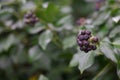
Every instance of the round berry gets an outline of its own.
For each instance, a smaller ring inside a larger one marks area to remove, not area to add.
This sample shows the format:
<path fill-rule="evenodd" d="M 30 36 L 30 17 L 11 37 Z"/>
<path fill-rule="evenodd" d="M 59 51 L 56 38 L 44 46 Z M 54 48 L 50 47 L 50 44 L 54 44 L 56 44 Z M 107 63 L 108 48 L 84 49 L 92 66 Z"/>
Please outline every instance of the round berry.
<path fill-rule="evenodd" d="M 83 43 L 81 41 L 80 42 L 78 38 L 77 41 L 77 42 L 79 46 L 83 46 Z"/>
<path fill-rule="evenodd" d="M 86 49 L 89 51 L 91 51 L 91 48 L 89 47 Z"/>
<path fill-rule="evenodd" d="M 94 50 L 98 49 L 97 48 L 96 45 L 91 45 L 91 49 Z"/>
<path fill-rule="evenodd" d="M 85 30 L 82 30 L 81 33 L 81 35 L 84 35 L 85 34 Z"/>
<path fill-rule="evenodd" d="M 36 22 L 34 18 L 31 19 L 31 24 L 35 24 Z"/>
<path fill-rule="evenodd" d="M 93 50 L 96 50 L 97 49 L 96 46 L 93 46 Z"/>
<path fill-rule="evenodd" d="M 84 39 L 87 40 L 89 39 L 89 35 L 84 35 Z"/>
<path fill-rule="evenodd" d="M 29 14 L 25 14 L 24 18 L 29 18 L 30 17 Z"/>
<path fill-rule="evenodd" d="M 92 40 L 92 42 L 98 42 L 98 37 L 93 37 Z"/>
<path fill-rule="evenodd" d="M 84 47 L 80 47 L 81 52 L 82 51 L 86 50 L 86 48 Z"/>
<path fill-rule="evenodd" d="M 80 41 L 84 40 L 84 36 L 83 35 L 79 35 L 79 40 L 82 40 Z"/>
<path fill-rule="evenodd" d="M 88 30 L 87 30 L 84 32 L 88 35 L 90 35 L 92 33 Z"/>
<path fill-rule="evenodd" d="M 89 44 L 89 42 L 87 41 L 83 41 L 83 45 L 85 46 L 88 46 Z"/>
<path fill-rule="evenodd" d="M 31 18 L 33 14 L 32 12 L 25 14 L 25 16 L 23 17 L 27 18 Z"/>

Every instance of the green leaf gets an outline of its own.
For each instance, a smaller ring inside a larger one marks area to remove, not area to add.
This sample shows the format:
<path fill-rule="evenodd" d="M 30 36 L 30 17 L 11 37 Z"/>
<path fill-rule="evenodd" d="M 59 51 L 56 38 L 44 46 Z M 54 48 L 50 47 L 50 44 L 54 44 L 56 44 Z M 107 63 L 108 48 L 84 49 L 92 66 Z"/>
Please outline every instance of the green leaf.
<path fill-rule="evenodd" d="M 43 55 L 41 54 L 42 52 L 38 46 L 33 46 L 33 47 L 29 49 L 29 57 L 31 61 L 35 61 L 39 59 L 41 59 L 39 58 Z"/>
<path fill-rule="evenodd" d="M 101 42 L 100 48 L 103 53 L 106 57 L 110 59 L 114 62 L 117 62 L 117 60 L 113 51 L 113 50 L 107 42 L 103 42 L 102 44 Z"/>
<path fill-rule="evenodd" d="M 12 34 L 11 33 L 8 37 L 1 41 L 0 45 L 1 44 L 0 48 L 1 47 L 0 51 L 4 50 L 8 50 L 12 45 L 16 43 L 17 40 L 16 37 Z"/>
<path fill-rule="evenodd" d="M 58 17 L 60 12 L 59 7 L 52 3 L 49 3 L 47 8 L 41 8 L 37 13 L 38 16 L 42 19 L 47 22 L 52 22 L 58 20 Z"/>
<path fill-rule="evenodd" d="M 47 17 L 47 19 L 50 23 L 51 22 L 57 19 L 58 13 L 59 13 L 59 9 L 58 6 L 55 5 L 51 3 L 50 2 L 45 12 Z"/>
<path fill-rule="evenodd" d="M 79 54 L 75 54 L 70 62 L 69 66 L 72 67 L 74 67 L 78 65 L 79 61 L 80 54 L 78 53 Z"/>
<path fill-rule="evenodd" d="M 48 42 L 49 44 L 52 39 L 53 35 L 53 34 L 50 30 L 46 30 L 46 31 L 42 33 L 39 37 L 39 45 L 45 50 L 48 44 Z"/>
<path fill-rule="evenodd" d="M 13 57 L 12 55 L 12 59 L 15 64 L 20 64 L 24 63 L 29 60 L 28 55 L 27 53 L 26 55 L 26 49 L 23 44 L 19 43 L 19 44 L 15 46 L 11 49 L 11 53 L 15 54 L 14 55 Z"/>
<path fill-rule="evenodd" d="M 40 75 L 39 79 L 37 80 L 50 80 L 48 78 L 43 75 Z"/>
<path fill-rule="evenodd" d="M 36 45 L 36 46 L 31 47 L 29 50 L 29 58 L 31 63 L 33 63 L 33 66 L 36 68 L 44 69 L 45 70 L 49 70 L 51 67 L 51 59 L 45 54 L 44 53 L 39 47 L 39 46 Z"/>
<path fill-rule="evenodd" d="M 91 52 L 90 54 L 90 52 L 86 54 L 85 53 L 81 54 L 79 58 L 79 63 L 78 67 L 81 73 L 83 73 L 84 70 L 88 68 L 93 64 L 94 60 L 94 53 Z"/>
<path fill-rule="evenodd" d="M 112 43 L 115 47 L 116 47 L 120 48 L 120 40 L 117 40 Z"/>
<path fill-rule="evenodd" d="M 100 14 L 99 14 L 93 24 L 94 25 L 99 25 L 105 22 L 105 20 L 107 20 L 109 18 L 110 14 L 110 12 L 104 12 Z"/>
<path fill-rule="evenodd" d="M 0 17 L 7 16 L 5 15 L 12 14 L 14 10 L 11 8 L 7 8 L 9 9 L 4 9 L 0 11 Z"/>
<path fill-rule="evenodd" d="M 31 34 L 35 34 L 41 32 L 43 30 L 44 30 L 45 27 L 40 23 L 35 23 L 37 24 L 33 27 L 28 28 L 28 32 Z"/>
<path fill-rule="evenodd" d="M 110 38 L 114 38 L 118 33 L 119 35 L 120 26 L 114 26 L 114 27 L 110 33 L 109 36 Z"/>
<path fill-rule="evenodd" d="M 70 21 L 72 20 L 69 20 L 73 17 L 71 15 L 67 15 L 63 17 L 57 22 L 58 25 L 67 24 L 69 23 L 70 25 Z"/>
<path fill-rule="evenodd" d="M 72 47 L 76 44 L 76 37 L 75 36 L 71 36 L 66 38 L 63 40 L 63 47 L 64 49 Z"/>
<path fill-rule="evenodd" d="M 69 65 L 70 67 L 74 67 L 78 65 L 78 67 L 81 73 L 83 73 L 84 70 L 88 68 L 93 64 L 94 60 L 94 53 L 91 52 L 87 53 L 87 54 L 78 50 L 78 53 L 74 55 Z"/>
<path fill-rule="evenodd" d="M 28 10 L 29 11 L 37 9 L 36 8 L 36 4 L 32 2 L 25 2 L 21 7 L 21 11 L 27 11 Z"/>
<path fill-rule="evenodd" d="M 120 80 L 120 61 L 119 59 L 117 66 L 117 74 Z"/>
<path fill-rule="evenodd" d="M 117 74 L 120 80 L 120 56 L 119 51 L 117 55 L 116 54 L 117 60 Z"/>

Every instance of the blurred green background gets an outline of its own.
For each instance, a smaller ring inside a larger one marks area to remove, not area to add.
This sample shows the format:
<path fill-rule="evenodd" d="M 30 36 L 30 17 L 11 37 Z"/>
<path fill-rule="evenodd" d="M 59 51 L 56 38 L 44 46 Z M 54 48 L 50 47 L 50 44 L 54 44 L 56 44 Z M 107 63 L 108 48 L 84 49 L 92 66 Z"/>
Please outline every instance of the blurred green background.
<path fill-rule="evenodd" d="M 120 31 L 119 21 L 120 19 L 119 14 L 120 12 L 119 7 L 119 0 L 81 0 L 0 0 L 0 80 L 119 80 L 120 74 L 120 49 L 119 51 L 120 45 L 120 36 L 119 29 Z M 86 54 L 79 51 L 78 46 L 76 42 L 76 38 L 78 31 L 84 29 L 89 29 L 92 33 L 100 38 L 100 44 L 95 52 L 90 53 Z M 38 19 L 39 17 L 39 21 L 33 25 L 26 24 L 24 21 L 25 19 L 25 14 L 31 11 L 35 14 Z M 83 53 L 83 57 L 78 57 Z M 73 58 L 77 54 L 78 58 Z M 90 57 L 93 53 L 95 55 Z M 82 69 L 83 71 L 85 72 L 81 73 Z M 71 66 L 74 67 L 75 68 L 71 68 Z M 82 68 L 77 67 L 82 66 Z"/>

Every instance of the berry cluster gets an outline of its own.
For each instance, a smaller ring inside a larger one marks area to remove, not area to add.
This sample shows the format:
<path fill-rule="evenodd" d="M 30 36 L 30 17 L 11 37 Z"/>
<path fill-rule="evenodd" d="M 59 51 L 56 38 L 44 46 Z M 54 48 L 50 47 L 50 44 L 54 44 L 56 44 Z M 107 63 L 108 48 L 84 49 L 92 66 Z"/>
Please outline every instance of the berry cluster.
<path fill-rule="evenodd" d="M 33 25 L 39 21 L 39 17 L 38 19 L 35 14 L 32 13 L 34 12 L 28 12 L 30 13 L 26 13 L 24 17 L 24 20 L 26 24 Z"/>
<path fill-rule="evenodd" d="M 77 38 L 77 42 L 80 47 L 80 50 L 85 52 L 86 53 L 92 50 L 96 50 L 97 49 L 96 44 L 97 42 L 98 44 L 98 38 L 91 35 L 91 32 L 87 30 L 83 30 L 78 34 Z"/>

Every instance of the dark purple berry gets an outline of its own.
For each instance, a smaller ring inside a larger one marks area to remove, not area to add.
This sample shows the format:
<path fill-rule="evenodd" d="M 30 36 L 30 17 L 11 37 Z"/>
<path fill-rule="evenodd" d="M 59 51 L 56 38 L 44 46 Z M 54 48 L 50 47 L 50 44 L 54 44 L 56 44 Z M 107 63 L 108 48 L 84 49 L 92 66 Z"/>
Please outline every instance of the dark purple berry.
<path fill-rule="evenodd" d="M 29 14 L 27 14 L 23 17 L 25 18 L 29 18 L 30 17 Z"/>
<path fill-rule="evenodd" d="M 79 40 L 82 40 L 80 41 L 84 40 L 84 36 L 83 35 L 79 35 Z"/>
<path fill-rule="evenodd" d="M 84 32 L 88 35 L 91 35 L 91 32 L 87 30 Z"/>
<path fill-rule="evenodd" d="M 83 46 L 83 43 L 81 41 L 80 42 L 78 38 L 77 41 L 77 42 L 79 46 Z"/>
<path fill-rule="evenodd" d="M 86 49 L 89 51 L 91 51 L 91 48 L 89 47 Z"/>
<path fill-rule="evenodd" d="M 87 40 L 89 39 L 89 35 L 84 35 L 84 39 Z"/>
<path fill-rule="evenodd" d="M 96 50 L 97 49 L 96 46 L 93 46 L 93 50 Z"/>
<path fill-rule="evenodd" d="M 82 30 L 81 33 L 81 35 L 84 35 L 85 34 L 85 30 Z"/>
<path fill-rule="evenodd" d="M 33 24 L 37 23 L 36 22 L 34 18 L 32 19 L 31 20 L 32 25 Z"/>
<path fill-rule="evenodd" d="M 83 45 L 85 46 L 88 46 L 89 44 L 89 42 L 87 41 L 83 41 Z"/>
<path fill-rule="evenodd" d="M 81 49 L 79 50 L 84 51 L 84 48 L 82 47 L 79 48 Z"/>
<path fill-rule="evenodd" d="M 85 51 L 87 49 L 84 47 L 80 47 L 81 52 L 82 51 Z"/>
<path fill-rule="evenodd" d="M 23 17 L 27 18 L 31 18 L 33 14 L 32 12 L 25 14 L 25 16 Z"/>
<path fill-rule="evenodd" d="M 94 50 L 98 49 L 97 48 L 96 45 L 91 45 L 91 49 Z"/>

